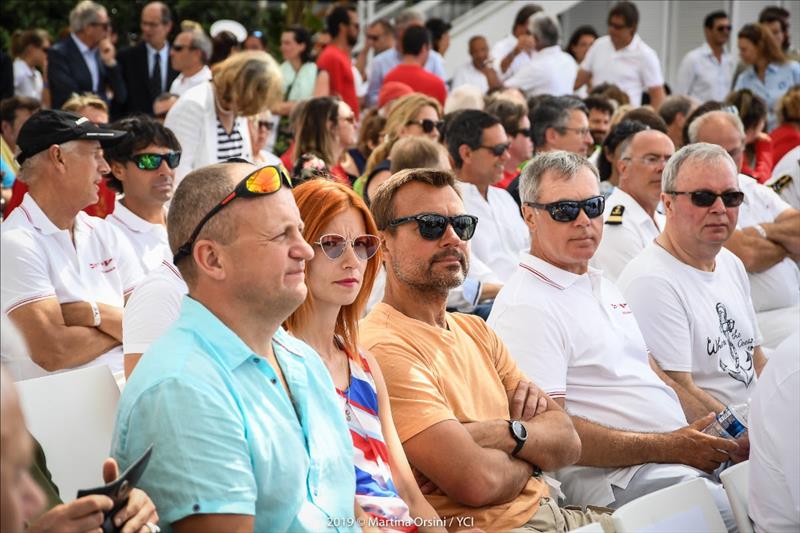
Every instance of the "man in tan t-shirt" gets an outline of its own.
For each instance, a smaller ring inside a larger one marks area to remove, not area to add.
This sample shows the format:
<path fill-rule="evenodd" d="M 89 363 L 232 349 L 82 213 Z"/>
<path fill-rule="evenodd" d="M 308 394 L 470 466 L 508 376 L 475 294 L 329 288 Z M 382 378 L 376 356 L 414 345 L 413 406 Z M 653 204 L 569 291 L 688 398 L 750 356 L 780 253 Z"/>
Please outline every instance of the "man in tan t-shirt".
<path fill-rule="evenodd" d="M 448 290 L 461 284 L 468 270 L 469 250 L 467 243 L 478 220 L 466 214 L 450 171 L 411 169 L 396 173 L 377 191 L 371 207 L 384 241 L 383 253 L 387 274 L 385 297 L 362 322 L 360 344 L 375 355 L 386 378 L 394 421 L 406 453 L 425 495 L 452 531 L 472 526 L 491 531 L 566 531 L 601 518 L 597 512 L 559 509 L 538 472 L 555 470 L 574 463 L 580 455 L 581 443 L 567 414 L 522 374 L 498 337 L 479 317 L 445 312 Z"/>

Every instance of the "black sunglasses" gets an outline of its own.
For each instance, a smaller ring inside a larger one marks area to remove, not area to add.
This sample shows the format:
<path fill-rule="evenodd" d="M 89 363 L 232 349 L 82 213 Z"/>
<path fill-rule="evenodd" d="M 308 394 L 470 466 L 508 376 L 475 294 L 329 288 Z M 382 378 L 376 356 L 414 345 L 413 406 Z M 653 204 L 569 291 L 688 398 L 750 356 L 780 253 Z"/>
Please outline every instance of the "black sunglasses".
<path fill-rule="evenodd" d="M 343 255 L 349 243 L 352 247 L 357 258 L 363 261 L 367 261 L 376 254 L 380 246 L 380 238 L 374 235 L 368 234 L 360 235 L 350 240 L 339 234 L 327 234 L 320 237 L 319 241 L 313 244 L 319 245 L 325 256 L 332 260 L 336 260 Z"/>
<path fill-rule="evenodd" d="M 531 129 L 529 128 L 518 129 L 516 135 L 523 135 L 527 137 L 529 137 L 531 132 Z"/>
<path fill-rule="evenodd" d="M 444 122 L 440 120 L 436 121 L 429 119 L 423 119 L 421 120 L 411 120 L 407 122 L 407 125 L 419 125 L 422 129 L 424 133 L 431 133 L 435 128 L 441 132 Z"/>
<path fill-rule="evenodd" d="M 197 225 L 189 238 L 176 252 L 173 258 L 174 265 L 184 257 L 191 255 L 194 243 L 203 227 L 212 217 L 238 197 L 246 198 L 272 194 L 280 190 L 283 184 L 292 189 L 292 180 L 288 173 L 283 166 L 264 166 L 249 174 L 240 181 L 234 189 L 203 217 Z M 240 159 L 234 162 L 241 162 Z"/>
<path fill-rule="evenodd" d="M 743 202 L 744 198 L 744 193 L 740 191 L 729 191 L 718 194 L 708 190 L 700 190 L 696 191 L 667 191 L 667 194 L 676 195 L 687 195 L 690 197 L 692 204 L 698 207 L 710 207 L 715 203 L 717 198 L 721 198 L 724 206 L 728 208 L 740 206 Z"/>
<path fill-rule="evenodd" d="M 486 146 L 482 145 L 477 148 L 482 148 L 487 150 L 491 152 L 495 157 L 499 157 L 503 155 L 509 148 L 512 143 L 503 143 L 492 146 Z"/>
<path fill-rule="evenodd" d="M 588 218 L 593 219 L 603 214 L 605 205 L 605 198 L 602 196 L 594 196 L 581 201 L 563 200 L 545 204 L 530 202 L 524 202 L 527 206 L 548 211 L 552 219 L 559 222 L 570 222 L 576 220 L 582 208 Z"/>
<path fill-rule="evenodd" d="M 716 27 L 715 26 L 715 31 L 722 32 L 730 32 L 732 29 L 732 25 L 720 25 Z"/>
<path fill-rule="evenodd" d="M 136 154 L 130 157 L 130 160 L 136 163 L 137 167 L 142 170 L 155 170 L 159 168 L 164 160 L 166 161 L 169 168 L 174 169 L 179 165 L 181 157 L 181 151 L 172 151 L 164 154 L 150 153 L 144 153 Z"/>
<path fill-rule="evenodd" d="M 465 241 L 469 240 L 473 237 L 478 221 L 478 217 L 471 215 L 460 215 L 449 217 L 443 215 L 432 213 L 424 213 L 396 219 L 389 222 L 389 226 L 394 227 L 410 222 L 416 222 L 421 236 L 425 239 L 432 241 L 439 240 L 444 234 L 450 224 L 460 240 Z"/>

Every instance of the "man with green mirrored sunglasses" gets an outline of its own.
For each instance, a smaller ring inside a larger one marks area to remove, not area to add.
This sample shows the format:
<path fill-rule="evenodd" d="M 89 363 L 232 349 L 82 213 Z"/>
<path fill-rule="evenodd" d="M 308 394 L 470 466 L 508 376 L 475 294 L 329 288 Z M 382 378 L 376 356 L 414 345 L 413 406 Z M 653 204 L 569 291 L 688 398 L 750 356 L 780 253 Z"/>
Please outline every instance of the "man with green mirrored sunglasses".
<path fill-rule="evenodd" d="M 112 172 L 106 177 L 110 187 L 123 195 L 108 220 L 119 228 L 132 244 L 137 253 L 144 271 L 149 272 L 156 268 L 164 260 L 172 262 L 167 238 L 165 205 L 173 198 L 175 170 L 180 161 L 181 153 L 179 142 L 173 133 L 156 120 L 145 116 L 137 116 L 120 120 L 114 124 L 116 128 L 129 133 L 124 140 L 105 151 Z"/>

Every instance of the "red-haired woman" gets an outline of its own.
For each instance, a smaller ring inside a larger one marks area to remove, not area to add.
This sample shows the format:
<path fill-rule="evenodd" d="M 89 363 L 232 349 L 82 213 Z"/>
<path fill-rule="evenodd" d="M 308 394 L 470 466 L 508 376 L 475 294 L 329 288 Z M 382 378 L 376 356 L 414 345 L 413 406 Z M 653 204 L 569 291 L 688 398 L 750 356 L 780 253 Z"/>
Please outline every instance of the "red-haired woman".
<path fill-rule="evenodd" d="M 437 519 L 437 514 L 421 493 L 415 481 L 392 420 L 387 389 L 379 367 L 373 356 L 358 349 L 357 322 L 363 311 L 380 265 L 380 242 L 375 224 L 363 200 L 348 187 L 330 180 L 316 179 L 301 184 L 293 190 L 304 225 L 303 236 L 315 249 L 315 257 L 306 264 L 307 299 L 287 320 L 287 329 L 317 351 L 329 370 L 353 438 L 356 481 L 356 501 L 372 520 L 371 525 L 382 524 L 383 530 L 416 531 L 413 518 Z"/>

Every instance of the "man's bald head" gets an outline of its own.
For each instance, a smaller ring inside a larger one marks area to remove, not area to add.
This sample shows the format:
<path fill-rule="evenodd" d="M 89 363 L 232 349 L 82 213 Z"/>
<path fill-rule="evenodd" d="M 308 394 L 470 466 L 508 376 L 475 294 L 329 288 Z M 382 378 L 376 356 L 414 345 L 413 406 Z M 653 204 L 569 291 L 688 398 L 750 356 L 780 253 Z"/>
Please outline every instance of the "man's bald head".
<path fill-rule="evenodd" d="M 738 115 L 722 110 L 707 113 L 695 119 L 690 125 L 688 131 L 690 143 L 696 143 L 703 142 L 720 146 L 730 154 L 739 169 L 742 169 L 745 134 L 743 125 Z"/>
<path fill-rule="evenodd" d="M 176 190 L 169 209 L 167 221 L 170 248 L 173 254 L 188 241 L 191 235 L 204 216 L 232 192 L 239 180 L 237 177 L 255 169 L 253 165 L 246 163 L 220 163 L 200 168 L 189 173 L 181 182 Z M 204 226 L 197 238 L 211 239 L 222 244 L 228 244 L 235 239 L 237 230 L 234 210 L 224 209 L 212 217 Z M 182 259 L 176 264 L 188 285 L 192 286 L 195 280 L 194 261 L 191 256 Z"/>

